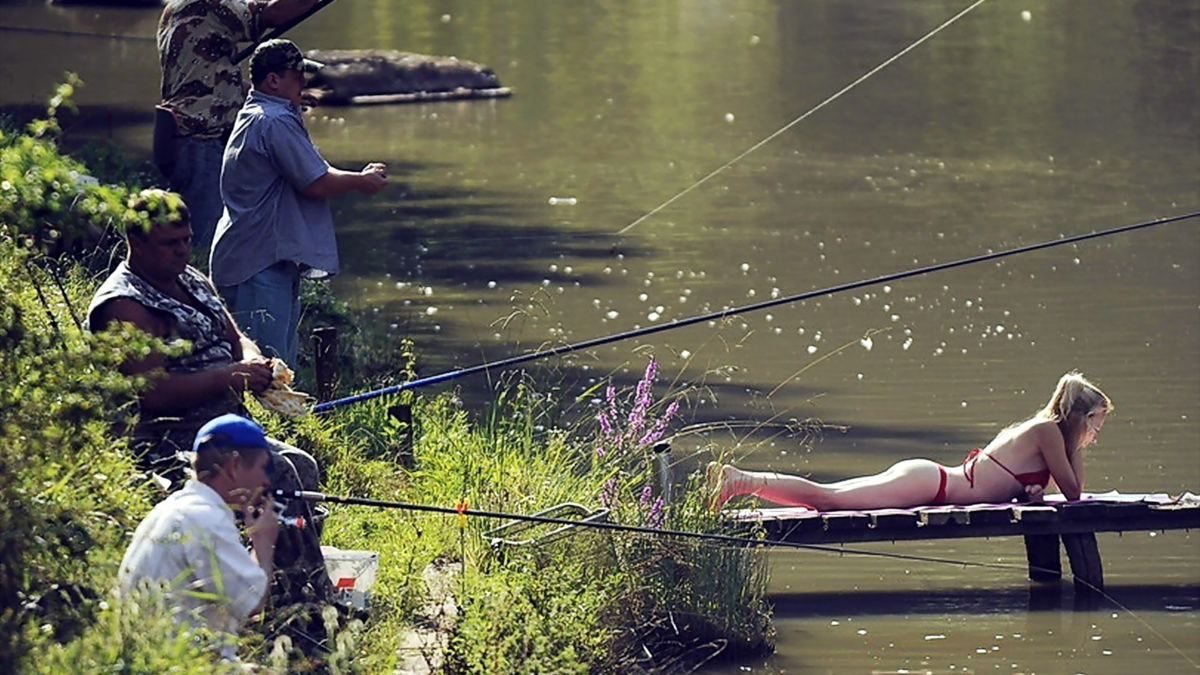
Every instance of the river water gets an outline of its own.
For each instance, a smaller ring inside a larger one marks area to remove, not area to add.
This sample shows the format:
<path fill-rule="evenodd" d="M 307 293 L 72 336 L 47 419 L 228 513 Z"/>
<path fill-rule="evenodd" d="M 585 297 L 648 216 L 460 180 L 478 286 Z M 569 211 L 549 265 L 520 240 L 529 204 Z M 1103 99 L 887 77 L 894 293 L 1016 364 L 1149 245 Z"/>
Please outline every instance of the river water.
<path fill-rule="evenodd" d="M 968 0 L 719 0 L 547 2 L 342 0 L 291 34 L 304 48 L 380 48 L 453 55 L 490 65 L 515 95 L 503 100 L 313 110 L 308 125 L 325 155 L 344 169 L 379 160 L 391 166 L 391 186 L 373 199 L 346 197 L 335 205 L 344 270 L 334 293 L 414 338 L 424 374 L 978 255 L 1198 210 L 1200 197 L 1200 4 L 1197 0 L 989 0 L 864 79 L 860 79 L 969 6 Z M 734 430 L 681 437 L 681 457 L 709 443 L 750 467 L 800 472 L 820 480 L 880 470 L 899 458 L 919 455 L 950 463 L 1041 406 L 1061 373 L 1078 368 L 1107 390 L 1118 406 L 1089 457 L 1089 491 L 1200 492 L 1200 220 L 1189 220 L 791 303 L 604 346 L 531 368 L 532 375 L 570 395 L 606 374 L 629 386 L 654 354 L 666 381 L 692 390 L 679 426 L 732 419 Z M 876 545 L 876 550 L 1013 566 L 989 569 L 795 551 L 772 553 L 772 591 L 779 642 L 775 655 L 715 666 L 711 673 L 1067 673 L 1190 672 L 1200 660 L 1200 540 L 1192 533 L 1100 535 L 1111 604 L 1075 612 L 1069 588 L 1058 603 L 1029 597 L 1022 543 L 1014 539 Z M 65 69 L 78 72 L 88 85 L 77 95 L 86 125 L 146 153 L 159 75 L 151 41 L 157 10 L 60 8 L 19 0 L 0 3 L 0 105 L 41 105 Z M 788 431 L 787 421 L 811 419 L 830 425 L 811 445 Z M 487 381 L 475 376 L 452 383 L 468 397 L 486 398 Z"/>

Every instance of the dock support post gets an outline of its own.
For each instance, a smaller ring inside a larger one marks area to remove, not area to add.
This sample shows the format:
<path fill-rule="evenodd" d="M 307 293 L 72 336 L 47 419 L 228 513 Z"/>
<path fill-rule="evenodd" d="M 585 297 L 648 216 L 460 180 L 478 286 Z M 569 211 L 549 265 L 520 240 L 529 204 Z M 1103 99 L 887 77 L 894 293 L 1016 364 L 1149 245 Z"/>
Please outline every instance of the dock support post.
<path fill-rule="evenodd" d="M 1077 596 L 1082 593 L 1095 594 L 1102 592 L 1104 587 L 1103 568 L 1095 533 L 1086 532 L 1082 533 L 1065 533 L 1061 535 L 1062 547 L 1066 550 Z M 1025 541 L 1030 580 L 1037 582 L 1051 582 L 1060 580 L 1062 576 L 1061 559 L 1059 549 L 1060 534 L 1045 534 L 1043 535 L 1025 535 Z"/>
<path fill-rule="evenodd" d="M 669 505 L 673 503 L 673 471 L 670 444 L 666 442 L 660 442 L 653 446 L 656 460 L 662 500 L 664 505 Z"/>
<path fill-rule="evenodd" d="M 1059 549 L 1059 535 L 1055 534 L 1024 535 L 1029 574 L 1029 580 L 1037 582 L 1052 582 L 1060 580 L 1062 576 L 1061 561 Z"/>
<path fill-rule="evenodd" d="M 338 335 L 336 327 L 328 326 L 314 329 L 311 339 L 314 357 L 314 367 L 317 384 L 317 397 L 320 402 L 326 402 L 335 399 L 338 382 Z"/>
<path fill-rule="evenodd" d="M 1072 574 L 1074 579 L 1076 595 L 1083 593 L 1094 595 L 1102 592 L 1104 587 L 1103 568 L 1095 533 L 1091 532 L 1065 534 L 1061 535 L 1064 548 L 1067 552 Z"/>
<path fill-rule="evenodd" d="M 414 435 L 411 406 L 407 404 L 398 404 L 388 407 L 388 413 L 397 423 L 403 427 L 399 445 L 395 448 L 398 462 L 407 470 L 415 469 L 414 440 Z"/>

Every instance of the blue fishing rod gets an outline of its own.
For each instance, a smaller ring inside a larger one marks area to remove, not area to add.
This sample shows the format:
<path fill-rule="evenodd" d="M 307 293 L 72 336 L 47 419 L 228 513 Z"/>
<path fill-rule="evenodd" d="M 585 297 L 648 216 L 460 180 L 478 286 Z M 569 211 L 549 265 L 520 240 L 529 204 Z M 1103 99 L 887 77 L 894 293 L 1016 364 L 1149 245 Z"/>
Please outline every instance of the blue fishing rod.
<path fill-rule="evenodd" d="M 313 409 L 313 413 L 323 413 L 347 405 L 443 382 L 478 373 L 502 369 L 543 358 L 565 354 L 664 331 L 818 297 L 896 281 L 907 278 L 1099 238 L 1200 217 L 1199 211 L 1039 243 L 932 265 L 812 291 L 653 325 L 642 328 L 562 346 L 532 352 L 411 381 L 318 404 Z"/>

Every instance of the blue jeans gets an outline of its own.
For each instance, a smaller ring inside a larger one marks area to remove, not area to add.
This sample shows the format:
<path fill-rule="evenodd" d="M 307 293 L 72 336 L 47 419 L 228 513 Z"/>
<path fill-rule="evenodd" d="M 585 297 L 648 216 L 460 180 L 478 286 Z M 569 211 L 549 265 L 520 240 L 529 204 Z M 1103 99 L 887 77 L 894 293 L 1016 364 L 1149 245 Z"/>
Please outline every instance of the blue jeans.
<path fill-rule="evenodd" d="M 181 195 L 191 214 L 193 257 L 194 264 L 200 269 L 207 271 L 211 247 L 217 223 L 222 215 L 224 208 L 220 192 L 220 178 L 225 142 L 224 138 L 208 139 L 197 139 L 190 137 L 177 138 L 177 160 L 169 181 L 171 189 Z"/>
<path fill-rule="evenodd" d="M 219 286 L 218 290 L 238 326 L 257 344 L 264 355 L 279 357 L 295 368 L 298 346 L 298 327 L 301 310 L 299 290 L 300 274 L 297 264 L 290 261 L 280 261 L 261 271 L 242 283 L 231 286 Z"/>

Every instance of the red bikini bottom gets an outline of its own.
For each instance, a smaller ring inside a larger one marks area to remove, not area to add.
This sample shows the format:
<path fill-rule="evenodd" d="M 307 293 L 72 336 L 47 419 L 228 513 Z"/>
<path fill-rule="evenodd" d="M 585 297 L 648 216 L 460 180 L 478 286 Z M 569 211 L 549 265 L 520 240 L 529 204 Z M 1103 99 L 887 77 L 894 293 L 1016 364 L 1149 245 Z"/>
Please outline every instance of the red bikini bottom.
<path fill-rule="evenodd" d="M 938 464 L 940 476 L 939 488 L 931 504 L 934 505 L 942 505 L 946 503 L 946 491 L 948 476 L 946 469 Z"/>

